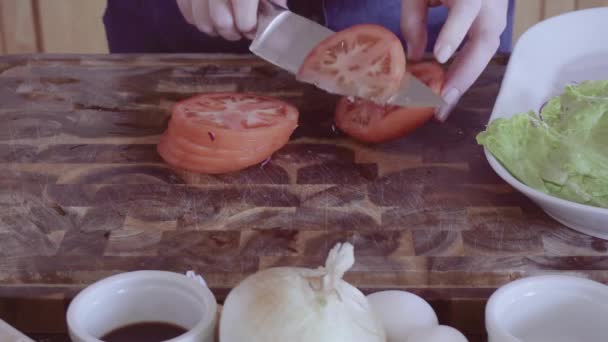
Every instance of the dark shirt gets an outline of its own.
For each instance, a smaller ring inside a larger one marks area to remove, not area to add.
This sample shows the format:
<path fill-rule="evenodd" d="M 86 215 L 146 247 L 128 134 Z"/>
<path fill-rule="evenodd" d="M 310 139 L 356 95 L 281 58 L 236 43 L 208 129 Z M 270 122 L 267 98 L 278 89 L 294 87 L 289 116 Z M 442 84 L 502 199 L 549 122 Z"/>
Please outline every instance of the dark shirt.
<path fill-rule="evenodd" d="M 109 0 L 103 20 L 111 53 L 248 53 L 248 41 L 231 42 L 218 37 L 209 37 L 185 21 L 178 8 L 175 0 Z M 401 0 L 292 0 L 289 7 L 295 12 L 314 19 L 336 31 L 361 23 L 373 23 L 385 26 L 403 39 L 400 29 Z M 429 17 L 428 21 L 429 35 L 428 52 L 432 50 L 440 30 L 447 16 L 447 9 L 443 7 L 429 9 Z M 501 37 L 500 53 L 510 52 L 512 43 L 514 0 L 509 0 L 508 26 Z"/>

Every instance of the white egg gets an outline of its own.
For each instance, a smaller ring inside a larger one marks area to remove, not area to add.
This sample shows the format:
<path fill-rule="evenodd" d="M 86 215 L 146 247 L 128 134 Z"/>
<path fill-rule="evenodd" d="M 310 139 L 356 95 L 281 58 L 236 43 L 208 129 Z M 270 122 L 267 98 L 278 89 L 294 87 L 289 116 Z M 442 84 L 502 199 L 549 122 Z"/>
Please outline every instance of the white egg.
<path fill-rule="evenodd" d="M 385 329 L 387 336 L 387 342 L 404 342 L 415 329 L 434 327 L 438 325 L 438 319 L 433 309 L 425 300 L 418 296 L 408 292 L 402 291 L 383 291 L 370 294 L 367 297 L 374 311 L 379 317 Z"/>
<path fill-rule="evenodd" d="M 451 327 L 443 325 L 440 325 L 435 327 L 430 327 L 418 329 L 413 332 L 405 342 L 468 342 L 467 338 L 463 334 L 457 330 Z"/>

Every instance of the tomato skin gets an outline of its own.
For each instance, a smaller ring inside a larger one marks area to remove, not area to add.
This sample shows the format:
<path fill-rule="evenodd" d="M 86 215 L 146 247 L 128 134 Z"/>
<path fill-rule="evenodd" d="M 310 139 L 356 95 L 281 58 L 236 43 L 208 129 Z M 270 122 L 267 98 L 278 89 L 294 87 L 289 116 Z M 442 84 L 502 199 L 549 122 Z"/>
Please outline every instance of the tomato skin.
<path fill-rule="evenodd" d="M 193 153 L 185 149 L 178 141 L 165 135 L 157 146 L 158 152 L 168 164 L 178 168 L 193 172 L 209 174 L 222 174 L 239 171 L 253 165 L 258 164 L 267 159 L 266 154 L 271 154 L 275 151 L 281 148 L 284 144 L 276 142 L 266 147 L 266 150 L 262 153 L 253 155 L 245 151 L 227 151 L 233 154 L 229 157 L 223 156 L 217 153 Z"/>
<path fill-rule="evenodd" d="M 239 171 L 264 161 L 287 143 L 297 124 L 299 113 L 296 108 L 284 102 L 274 98 L 249 94 L 225 93 L 213 93 L 199 95 L 177 103 L 173 108 L 169 126 L 160 139 L 156 150 L 166 163 L 176 168 L 198 173 L 221 174 Z M 224 106 L 221 101 L 227 101 Z"/>
<path fill-rule="evenodd" d="M 400 40 L 395 34 L 382 26 L 371 24 L 359 24 L 338 32 L 320 43 L 311 51 L 304 61 L 297 74 L 298 80 L 313 84 L 329 93 L 340 94 L 376 99 L 382 101 L 386 100 L 400 88 L 406 68 L 406 59 L 404 50 Z"/>
<path fill-rule="evenodd" d="M 417 129 L 417 128 L 431 119 L 433 115 L 433 109 L 427 108 L 417 108 L 413 109 L 388 106 L 381 106 L 369 101 L 361 100 L 356 100 L 352 102 L 346 98 L 341 98 L 337 105 L 335 118 L 337 127 L 353 138 L 362 142 L 371 143 L 381 143 L 393 140 L 401 137 Z M 368 125 L 352 123 L 353 115 L 360 115 L 372 114 L 372 116 L 380 116 L 384 118 L 380 120 L 371 119 Z"/>
<path fill-rule="evenodd" d="M 345 133 L 356 140 L 367 143 L 381 143 L 397 139 L 412 132 L 430 120 L 434 115 L 434 108 L 403 107 L 395 106 L 383 106 L 367 100 L 361 99 L 349 100 L 343 97 L 337 104 L 335 115 L 336 126 Z M 430 87 L 435 93 L 440 94 L 444 83 L 445 75 L 442 67 L 434 62 L 422 62 L 408 65 L 408 71 Z"/>
<path fill-rule="evenodd" d="M 236 150 L 250 149 L 255 150 L 257 145 L 267 143 L 268 139 L 276 139 L 280 140 L 289 139 L 292 133 L 297 127 L 297 121 L 293 121 L 285 122 L 273 127 L 257 132 L 237 132 L 208 126 L 194 127 L 186 121 L 178 119 L 179 114 L 176 114 L 176 120 L 170 124 L 167 131 L 176 136 L 181 136 L 194 144 L 214 148 Z"/>

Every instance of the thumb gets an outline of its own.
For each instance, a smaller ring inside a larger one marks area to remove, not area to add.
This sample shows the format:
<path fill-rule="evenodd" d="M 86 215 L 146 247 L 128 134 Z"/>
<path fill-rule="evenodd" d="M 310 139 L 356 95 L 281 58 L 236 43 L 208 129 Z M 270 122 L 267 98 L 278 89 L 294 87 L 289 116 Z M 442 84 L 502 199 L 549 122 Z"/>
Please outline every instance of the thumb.
<path fill-rule="evenodd" d="M 401 29 L 407 44 L 408 59 L 419 60 L 423 57 L 426 47 L 428 38 L 427 25 L 427 0 L 402 0 Z"/>
<path fill-rule="evenodd" d="M 193 9 L 191 0 L 177 0 L 178 7 L 185 19 L 188 23 L 194 25 L 195 21 L 193 15 Z"/>
<path fill-rule="evenodd" d="M 251 40 L 255 39 L 256 31 L 255 27 L 249 28 L 249 27 L 245 29 L 241 28 L 242 33 L 249 39 Z M 247 3 L 251 3 L 256 10 L 247 12 L 253 17 L 257 17 L 257 12 L 258 6 L 261 6 L 263 1 L 257 1 L 253 2 L 253 0 L 241 0 Z M 287 4 L 288 0 L 266 0 L 268 2 L 287 8 Z M 234 5 L 234 2 L 238 2 L 238 0 L 232 0 Z"/>

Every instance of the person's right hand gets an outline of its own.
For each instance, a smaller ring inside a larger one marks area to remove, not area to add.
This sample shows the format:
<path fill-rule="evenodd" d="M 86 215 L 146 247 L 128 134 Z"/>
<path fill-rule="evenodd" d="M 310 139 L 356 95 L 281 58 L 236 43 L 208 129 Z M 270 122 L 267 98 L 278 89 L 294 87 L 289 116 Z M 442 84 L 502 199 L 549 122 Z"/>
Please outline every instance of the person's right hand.
<path fill-rule="evenodd" d="M 448 70 L 442 94 L 447 104 L 437 110 L 436 117 L 441 122 L 445 121 L 450 113 L 461 97 L 473 84 L 478 78 L 486 67 L 500 46 L 500 38 L 507 24 L 508 0 L 403 0 L 402 29 L 404 36 L 410 47 L 408 51 L 408 58 L 412 60 L 418 60 L 422 58 L 427 44 L 428 34 L 427 18 L 429 6 L 445 5 L 449 10 L 447 19 L 435 43 L 434 52 L 436 58 L 440 63 L 444 63 L 453 56 L 457 49 L 462 43 L 465 37 L 469 37 Z"/>
<path fill-rule="evenodd" d="M 231 41 L 238 41 L 244 37 L 253 39 L 257 25 L 257 19 L 259 0 L 176 0 L 182 14 L 187 22 L 197 27 L 200 31 L 212 36 L 220 36 Z M 274 2 L 285 7 L 287 0 L 276 0 Z"/>

